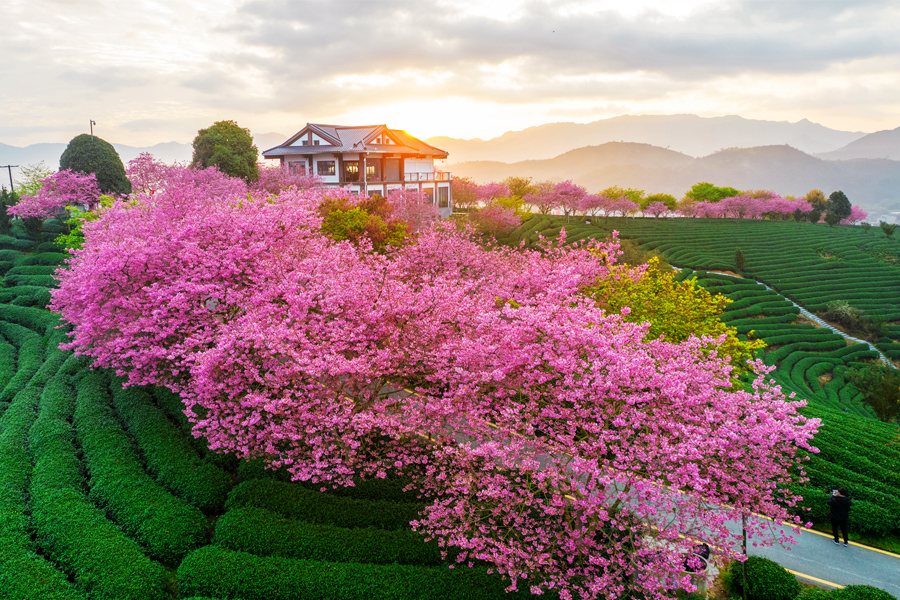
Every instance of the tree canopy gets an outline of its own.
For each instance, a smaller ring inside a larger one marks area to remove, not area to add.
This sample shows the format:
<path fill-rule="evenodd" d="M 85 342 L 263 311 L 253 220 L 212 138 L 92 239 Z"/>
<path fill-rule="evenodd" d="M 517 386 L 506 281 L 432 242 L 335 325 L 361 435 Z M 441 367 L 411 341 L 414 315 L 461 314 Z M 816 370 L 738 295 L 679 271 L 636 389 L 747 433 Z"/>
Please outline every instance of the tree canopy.
<path fill-rule="evenodd" d="M 116 150 L 112 145 L 98 137 L 82 133 L 71 140 L 60 158 L 59 170 L 68 170 L 86 175 L 93 173 L 96 177 L 97 184 L 103 194 L 130 194 L 132 185 L 126 175 L 124 166 Z"/>
<path fill-rule="evenodd" d="M 720 187 L 708 182 L 701 182 L 693 185 L 684 195 L 684 200 L 696 202 L 717 202 L 725 198 L 732 197 L 740 195 L 740 191 L 731 187 Z"/>
<path fill-rule="evenodd" d="M 192 143 L 193 149 L 192 163 L 205 168 L 214 166 L 224 173 L 233 177 L 238 177 L 248 181 L 255 181 L 258 176 L 258 149 L 255 145 L 249 129 L 241 127 L 233 120 L 215 122 L 211 127 L 199 130 Z"/>
<path fill-rule="evenodd" d="M 546 245 L 538 251 L 490 247 L 449 223 L 421 224 L 404 244 L 378 254 L 369 245 L 328 235 L 321 205 L 337 198 L 356 208 L 371 200 L 342 190 L 286 189 L 276 195 L 258 191 L 215 170 L 173 169 L 153 194 L 141 194 L 135 205 L 117 201 L 84 226 L 85 242 L 59 276 L 52 306 L 71 325 L 72 347 L 125 374 L 131 384 L 165 385 L 181 394 L 196 433 L 205 436 L 211 448 L 285 467 L 295 479 L 350 486 L 356 477 L 408 476 L 429 501 L 414 529 L 456 548 L 462 561 L 484 561 L 516 583 L 542 591 L 559 590 L 562 598 L 633 597 L 665 598 L 682 585 L 683 556 L 701 539 L 725 559 L 738 557 L 740 537 L 725 524 L 751 511 L 778 520 L 792 520 L 783 504 L 796 499 L 784 488 L 818 425 L 795 412 L 804 402 L 789 402 L 757 361 L 759 376 L 747 389 L 732 387 L 732 367 L 710 339 L 652 338 L 646 324 L 627 321 L 629 305 L 616 312 L 603 307 L 583 292 L 614 275 L 617 241 Z M 749 520 L 748 531 L 759 541 L 772 540 L 768 522 Z M 390 207 L 391 216 L 413 215 L 420 200 Z"/>
<path fill-rule="evenodd" d="M 852 208 L 849 200 L 847 197 L 842 191 L 838 190 L 830 194 L 829 198 L 826 204 L 826 209 L 828 213 L 834 215 L 839 221 L 851 216 Z"/>

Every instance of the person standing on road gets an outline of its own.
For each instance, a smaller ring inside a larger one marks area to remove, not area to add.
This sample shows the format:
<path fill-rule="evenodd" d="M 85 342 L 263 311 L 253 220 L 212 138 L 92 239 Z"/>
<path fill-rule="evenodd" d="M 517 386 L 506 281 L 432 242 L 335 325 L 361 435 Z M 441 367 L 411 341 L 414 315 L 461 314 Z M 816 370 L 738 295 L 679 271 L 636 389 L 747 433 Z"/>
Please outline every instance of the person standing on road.
<path fill-rule="evenodd" d="M 830 509 L 830 516 L 833 532 L 833 542 L 839 545 L 839 529 L 843 536 L 844 546 L 848 548 L 848 526 L 849 512 L 852 505 L 852 501 L 846 488 L 842 487 L 836 490 L 833 490 L 832 495 L 827 501 Z"/>

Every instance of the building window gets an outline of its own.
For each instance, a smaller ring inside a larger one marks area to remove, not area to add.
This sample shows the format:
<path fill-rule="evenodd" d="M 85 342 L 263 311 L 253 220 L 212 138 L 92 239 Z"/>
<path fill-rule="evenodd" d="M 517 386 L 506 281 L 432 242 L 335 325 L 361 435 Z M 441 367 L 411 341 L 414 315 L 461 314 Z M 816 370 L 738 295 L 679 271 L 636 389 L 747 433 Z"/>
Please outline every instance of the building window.
<path fill-rule="evenodd" d="M 434 190 L 431 188 L 423 188 L 423 191 L 425 195 L 427 202 L 428 203 L 433 204 L 434 202 Z"/>
<path fill-rule="evenodd" d="M 302 140 L 301 145 L 304 146 L 308 145 L 308 140 Z"/>
<path fill-rule="evenodd" d="M 313 143 L 314 146 L 316 146 L 320 145 L 320 141 L 318 140 L 314 140 Z"/>
<path fill-rule="evenodd" d="M 359 165 L 358 161 L 344 161 L 344 181 L 353 182 L 359 181 Z"/>
<path fill-rule="evenodd" d="M 449 188 L 445 187 L 438 187 L 438 194 L 439 208 L 449 208 Z"/>
<path fill-rule="evenodd" d="M 305 161 L 301 162 L 299 161 L 290 161 L 288 164 L 288 171 L 293 174 L 306 175 L 306 165 Z"/>
<path fill-rule="evenodd" d="M 335 161 L 317 161 L 317 174 L 320 176 L 331 176 L 335 175 Z"/>

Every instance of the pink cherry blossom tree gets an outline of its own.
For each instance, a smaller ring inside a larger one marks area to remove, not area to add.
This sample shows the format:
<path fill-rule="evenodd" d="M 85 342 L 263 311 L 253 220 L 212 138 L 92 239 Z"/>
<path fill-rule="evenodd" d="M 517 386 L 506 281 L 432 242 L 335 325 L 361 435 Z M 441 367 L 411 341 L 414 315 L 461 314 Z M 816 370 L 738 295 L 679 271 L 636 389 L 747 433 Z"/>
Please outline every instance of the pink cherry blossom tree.
<path fill-rule="evenodd" d="M 576 211 L 580 210 L 586 196 L 588 196 L 587 190 L 583 187 L 575 184 L 570 180 L 566 180 L 553 185 L 552 192 L 555 196 L 554 202 L 558 207 L 562 209 L 567 221 Z"/>
<path fill-rule="evenodd" d="M 332 190 L 294 188 L 261 198 L 203 171 L 173 174 L 159 192 L 113 206 L 84 228 L 85 246 L 76 251 L 53 294 L 53 307 L 73 326 L 71 347 L 128 377 L 129 383 L 166 385 L 182 395 L 196 435 L 205 435 L 212 448 L 286 467 L 296 479 L 348 486 L 353 478 L 403 473 L 431 499 L 415 528 L 457 550 L 461 561 L 482 560 L 534 592 L 557 589 L 563 598 L 667 597 L 673 589 L 692 586 L 682 572 L 684 555 L 699 538 L 720 549 L 723 559 L 736 557 L 738 544 L 725 523 L 753 511 L 775 519 L 789 519 L 784 504 L 795 500 L 782 489 L 796 463 L 797 449 L 808 449 L 817 422 L 804 420 L 757 363 L 760 376 L 750 390 L 732 390 L 728 358 L 700 351 L 710 340 L 690 339 L 679 344 L 646 339 L 646 327 L 605 312 L 581 291 L 609 274 L 619 252 L 615 241 L 566 244 L 565 236 L 538 251 L 483 247 L 471 233 L 443 222 L 422 228 L 414 242 L 383 253 L 322 235 L 319 207 Z M 750 535 L 768 540 L 764 524 L 751 522 Z"/>
<path fill-rule="evenodd" d="M 865 220 L 868 216 L 868 213 L 862 209 L 857 205 L 853 205 L 851 208 L 851 213 L 848 217 L 841 221 L 841 224 L 845 225 L 850 224 L 852 225 Z"/>
<path fill-rule="evenodd" d="M 657 219 L 664 214 L 668 213 L 669 209 L 666 204 L 660 201 L 650 203 L 644 210 L 644 214 L 652 216 Z"/>
<path fill-rule="evenodd" d="M 101 194 L 95 174 L 91 173 L 86 175 L 66 169 L 53 174 L 41 180 L 41 187 L 35 195 L 26 195 L 21 198 L 18 203 L 8 209 L 9 213 L 21 218 L 33 218 L 43 220 L 60 215 L 64 210 L 66 206 L 79 205 L 91 206 L 96 203 Z"/>

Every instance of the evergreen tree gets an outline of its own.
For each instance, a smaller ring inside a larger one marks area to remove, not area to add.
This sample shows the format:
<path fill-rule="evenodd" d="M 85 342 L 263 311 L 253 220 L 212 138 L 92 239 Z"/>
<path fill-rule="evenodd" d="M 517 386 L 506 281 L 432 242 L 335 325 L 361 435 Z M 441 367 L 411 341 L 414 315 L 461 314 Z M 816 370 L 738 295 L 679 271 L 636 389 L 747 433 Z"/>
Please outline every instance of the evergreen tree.
<path fill-rule="evenodd" d="M 233 120 L 215 122 L 210 128 L 200 129 L 192 144 L 193 148 L 192 163 L 203 168 L 214 166 L 227 175 L 242 178 L 247 181 L 255 181 L 258 177 L 258 149 L 254 144 L 249 129 L 242 128 Z"/>
<path fill-rule="evenodd" d="M 94 173 L 97 179 L 97 183 L 104 194 L 131 194 L 131 184 L 126 175 L 124 166 L 118 154 L 112 145 L 98 137 L 85 134 L 81 134 L 72 139 L 60 158 L 60 170 L 70 169 L 73 171 L 85 174 Z"/>
<path fill-rule="evenodd" d="M 849 200 L 845 194 L 840 190 L 832 193 L 829 197 L 826 207 L 827 213 L 835 215 L 838 222 L 850 216 L 852 208 Z"/>
<path fill-rule="evenodd" d="M 0 235 L 8 235 L 11 230 L 11 217 L 8 213 L 7 209 L 17 203 L 18 197 L 15 193 L 3 187 L 0 191 Z"/>

